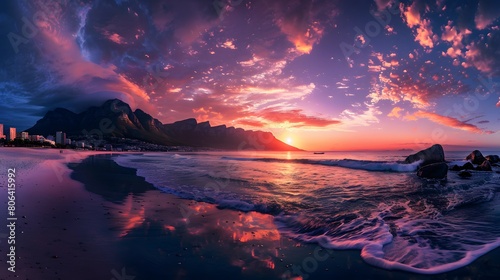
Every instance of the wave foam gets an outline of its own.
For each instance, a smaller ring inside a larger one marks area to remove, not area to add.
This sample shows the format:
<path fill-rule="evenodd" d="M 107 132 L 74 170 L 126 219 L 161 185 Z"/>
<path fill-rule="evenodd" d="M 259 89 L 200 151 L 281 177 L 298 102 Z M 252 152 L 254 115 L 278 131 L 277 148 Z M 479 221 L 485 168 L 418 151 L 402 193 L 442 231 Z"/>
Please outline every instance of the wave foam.
<path fill-rule="evenodd" d="M 290 159 L 268 158 L 253 158 L 231 157 L 224 156 L 220 158 L 225 160 L 246 161 L 251 161 L 274 162 L 291 162 L 295 163 L 308 164 L 330 166 L 336 166 L 345 168 L 372 171 L 401 172 L 413 172 L 417 170 L 419 165 L 420 165 L 421 161 L 416 162 L 409 164 L 399 162 L 383 161 L 371 161 L 350 159 L 334 160 L 322 160 L 300 159 Z"/>

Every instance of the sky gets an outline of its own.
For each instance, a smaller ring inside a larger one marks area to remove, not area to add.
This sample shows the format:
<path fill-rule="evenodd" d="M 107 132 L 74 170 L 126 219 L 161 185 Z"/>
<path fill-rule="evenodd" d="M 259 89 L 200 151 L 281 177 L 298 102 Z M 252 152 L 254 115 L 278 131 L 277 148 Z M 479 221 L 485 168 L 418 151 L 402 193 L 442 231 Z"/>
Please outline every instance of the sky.
<path fill-rule="evenodd" d="M 32 0 L 28 1 L 1 1 L 0 13 L 0 123 L 23 130 L 29 128 L 48 111 L 60 107 L 79 112 L 113 98 L 120 98 L 134 109 L 140 108 L 166 123 L 193 117 L 200 121 L 210 121 L 211 125 L 225 124 L 246 129 L 271 131 L 279 139 L 308 150 L 363 150 L 424 148 L 434 142 L 453 147 L 500 148 L 500 2 L 493 0 L 464 1 L 438 0 L 427 1 L 365 0 L 334 1 L 278 0 L 255 1 L 245 0 L 93 0 Z"/>

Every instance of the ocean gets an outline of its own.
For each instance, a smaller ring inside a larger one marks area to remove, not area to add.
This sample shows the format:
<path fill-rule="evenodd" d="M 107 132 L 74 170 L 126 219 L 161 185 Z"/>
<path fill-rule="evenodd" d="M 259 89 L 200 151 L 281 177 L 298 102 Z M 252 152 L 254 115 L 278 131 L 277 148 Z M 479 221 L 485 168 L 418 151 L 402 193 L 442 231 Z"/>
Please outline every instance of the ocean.
<path fill-rule="evenodd" d="M 309 152 L 216 152 L 123 154 L 113 158 L 119 165 L 137 169 L 137 174 L 162 191 L 182 198 L 211 203 L 218 207 L 244 211 L 253 211 L 273 215 L 274 224 L 283 235 L 307 243 L 317 243 L 325 248 L 343 250 L 358 250 L 364 261 L 377 267 L 400 270 L 423 274 L 435 274 L 453 270 L 466 265 L 500 245 L 500 174 L 496 172 L 486 172 L 472 171 L 473 177 L 466 179 L 459 178 L 457 172 L 449 171 L 447 180 L 427 180 L 416 176 L 416 165 L 401 164 L 408 152 L 399 151 L 387 152 L 326 152 L 320 155 Z M 466 152 L 446 152 L 446 159 L 450 165 L 465 163 Z M 483 151 L 484 155 L 500 153 L 496 151 Z M 178 215 L 188 215 L 180 207 Z"/>

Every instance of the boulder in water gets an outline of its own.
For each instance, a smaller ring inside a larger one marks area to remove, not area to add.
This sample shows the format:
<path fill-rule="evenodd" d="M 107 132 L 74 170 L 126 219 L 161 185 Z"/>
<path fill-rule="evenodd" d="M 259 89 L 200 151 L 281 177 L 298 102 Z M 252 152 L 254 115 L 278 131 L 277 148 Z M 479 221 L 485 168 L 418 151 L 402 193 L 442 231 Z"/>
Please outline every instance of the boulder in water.
<path fill-rule="evenodd" d="M 476 168 L 476 169 L 480 171 L 492 171 L 492 168 L 490 162 L 487 160 L 486 160 L 480 165 Z"/>
<path fill-rule="evenodd" d="M 458 175 L 462 178 L 467 178 L 472 177 L 472 174 L 468 171 L 464 171 L 466 170 L 459 172 Z"/>
<path fill-rule="evenodd" d="M 405 159 L 405 163 L 413 163 L 419 161 L 424 161 L 419 165 L 421 166 L 430 165 L 428 164 L 444 162 L 445 160 L 443 147 L 439 144 L 435 144 L 429 148 L 418 152 L 418 153 L 410 155 Z"/>
<path fill-rule="evenodd" d="M 466 158 L 466 160 L 470 160 L 473 164 L 482 164 L 486 159 L 479 150 L 475 150 L 469 154 Z"/>
<path fill-rule="evenodd" d="M 475 169 L 473 164 L 469 162 L 465 163 L 462 167 L 462 169 L 467 169 L 471 170 Z"/>
<path fill-rule="evenodd" d="M 489 161 L 489 162 L 493 164 L 494 163 L 496 163 L 500 162 L 500 157 L 497 155 L 489 155 L 484 158 Z"/>
<path fill-rule="evenodd" d="M 460 171 L 464 168 L 457 165 L 453 165 L 453 167 L 449 169 L 452 171 Z"/>
<path fill-rule="evenodd" d="M 444 162 L 440 162 L 438 163 L 434 163 L 423 166 L 418 170 L 417 175 L 420 177 L 434 179 L 441 179 L 446 178 L 448 170 L 448 165 Z"/>

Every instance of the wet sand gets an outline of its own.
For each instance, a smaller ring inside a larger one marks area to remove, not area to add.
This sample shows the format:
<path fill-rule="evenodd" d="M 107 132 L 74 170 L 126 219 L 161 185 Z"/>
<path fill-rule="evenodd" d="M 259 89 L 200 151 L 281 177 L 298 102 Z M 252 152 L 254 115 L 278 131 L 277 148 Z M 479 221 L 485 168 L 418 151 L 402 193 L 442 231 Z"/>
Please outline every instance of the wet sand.
<path fill-rule="evenodd" d="M 272 216 L 253 212 L 243 212 L 217 208 L 211 204 L 180 199 L 172 195 L 162 193 L 136 174 L 134 169 L 119 166 L 107 155 L 89 156 L 79 163 L 68 163 L 69 169 L 64 166 L 69 160 L 47 160 L 36 166 L 36 170 L 18 172 L 19 180 L 17 194 L 19 225 L 17 229 L 18 248 L 16 254 L 19 258 L 16 264 L 16 273 L 8 272 L 6 262 L 7 245 L 4 238 L 0 244 L 0 279 L 135 279 L 343 279 L 496 279 L 500 272 L 500 250 L 495 250 L 477 260 L 469 266 L 447 273 L 436 275 L 420 275 L 397 271 L 389 271 L 368 265 L 361 259 L 359 251 L 332 251 L 323 249 L 315 244 L 304 244 L 283 236 L 277 229 Z M 6 195 L 1 195 L 0 200 L 2 206 L 6 208 Z M 0 219 L 6 221 L 5 211 L 1 211 Z M 0 191 L 7 192 L 2 181 Z"/>

